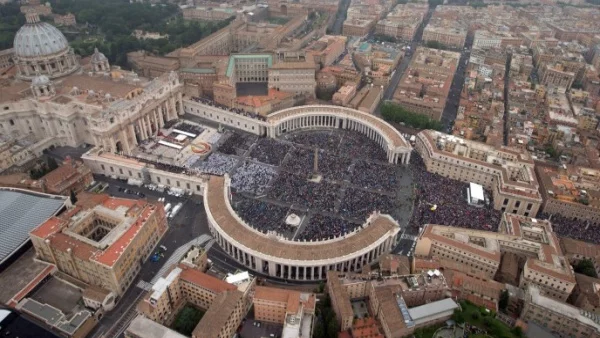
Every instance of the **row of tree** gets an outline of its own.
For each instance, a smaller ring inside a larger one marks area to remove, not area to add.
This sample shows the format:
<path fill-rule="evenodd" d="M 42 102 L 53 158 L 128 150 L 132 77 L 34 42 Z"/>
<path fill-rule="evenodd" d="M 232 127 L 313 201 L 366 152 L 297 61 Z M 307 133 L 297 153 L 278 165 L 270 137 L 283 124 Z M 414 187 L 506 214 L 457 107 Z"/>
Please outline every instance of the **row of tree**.
<path fill-rule="evenodd" d="M 317 304 L 316 313 L 317 316 L 313 334 L 313 338 L 320 338 L 337 337 L 340 330 L 339 324 L 337 322 L 335 313 L 332 308 L 330 299 L 327 293 L 324 298 L 319 300 Z"/>
<path fill-rule="evenodd" d="M 442 122 L 433 120 L 424 115 L 411 112 L 399 105 L 389 102 L 385 102 L 382 104 L 381 111 L 382 116 L 387 122 L 404 123 L 409 126 L 420 129 L 426 129 L 441 130 L 443 127 Z"/>

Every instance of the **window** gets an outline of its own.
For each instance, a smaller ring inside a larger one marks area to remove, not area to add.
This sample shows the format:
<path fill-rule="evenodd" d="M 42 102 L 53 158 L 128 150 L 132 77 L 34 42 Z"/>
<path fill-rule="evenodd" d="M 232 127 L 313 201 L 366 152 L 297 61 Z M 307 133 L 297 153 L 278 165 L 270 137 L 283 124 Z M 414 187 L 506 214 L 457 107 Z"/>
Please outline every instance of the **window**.
<path fill-rule="evenodd" d="M 104 172 L 106 170 L 104 165 L 102 164 L 101 163 L 101 167 Z"/>

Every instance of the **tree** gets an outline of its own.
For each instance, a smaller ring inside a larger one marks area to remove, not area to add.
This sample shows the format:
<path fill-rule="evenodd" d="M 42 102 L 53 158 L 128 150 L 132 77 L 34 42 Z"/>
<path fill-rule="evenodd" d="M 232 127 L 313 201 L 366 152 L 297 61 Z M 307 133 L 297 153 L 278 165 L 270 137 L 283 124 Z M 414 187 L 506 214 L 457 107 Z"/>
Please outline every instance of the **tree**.
<path fill-rule="evenodd" d="M 443 44 L 437 41 L 427 41 L 425 44 L 427 47 L 435 49 L 447 49 L 447 47 Z"/>
<path fill-rule="evenodd" d="M 327 331 L 327 337 L 337 337 L 339 332 L 340 332 L 340 328 L 337 322 L 337 321 L 334 316 L 334 318 L 328 322 Z"/>
<path fill-rule="evenodd" d="M 321 293 L 323 292 L 325 288 L 325 283 L 324 285 L 323 281 L 320 281 L 318 286 L 318 290 L 320 294 Z"/>
<path fill-rule="evenodd" d="M 583 259 L 576 263 L 574 267 L 574 271 L 577 273 L 583 274 L 587 276 L 597 278 L 597 274 L 594 265 L 592 261 L 588 259 Z"/>
<path fill-rule="evenodd" d="M 458 309 L 455 309 L 452 318 L 457 324 L 462 324 L 465 322 L 465 318 L 464 317 L 463 312 Z"/>
<path fill-rule="evenodd" d="M 49 157 L 47 161 L 48 171 L 52 171 L 58 168 L 58 164 L 56 160 L 54 158 L 50 157 Z"/>
<path fill-rule="evenodd" d="M 520 326 L 516 326 L 512 328 L 511 332 L 512 332 L 514 336 L 519 337 L 519 338 L 524 336 L 524 334 L 522 328 Z"/>
<path fill-rule="evenodd" d="M 203 316 L 203 312 L 191 306 L 187 305 L 179 312 L 176 318 L 173 325 L 173 329 L 178 332 L 182 334 L 190 337 L 192 333 L 197 324 Z"/>
<path fill-rule="evenodd" d="M 74 205 L 76 204 L 77 200 L 77 198 L 75 193 L 72 189 L 70 192 L 70 202 Z"/>
<path fill-rule="evenodd" d="M 415 113 L 408 111 L 401 106 L 390 102 L 385 102 L 381 108 L 381 113 L 383 118 L 387 121 L 392 122 L 399 123 L 401 122 L 418 129 L 426 129 L 441 130 L 443 126 L 440 121 L 431 120 L 427 116 Z"/>
<path fill-rule="evenodd" d="M 498 306 L 500 310 L 505 311 L 508 304 L 509 299 L 509 295 L 508 290 L 503 290 L 500 295 L 498 303 Z"/>

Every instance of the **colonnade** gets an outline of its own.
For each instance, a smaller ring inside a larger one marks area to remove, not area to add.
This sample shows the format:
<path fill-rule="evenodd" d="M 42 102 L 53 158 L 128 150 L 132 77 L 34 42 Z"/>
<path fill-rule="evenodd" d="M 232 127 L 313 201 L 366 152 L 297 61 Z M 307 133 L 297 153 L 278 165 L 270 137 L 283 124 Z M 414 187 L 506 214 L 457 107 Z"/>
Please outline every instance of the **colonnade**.
<path fill-rule="evenodd" d="M 385 137 L 366 121 L 361 121 L 347 117 L 331 115 L 316 114 L 314 115 L 298 114 L 298 116 L 286 118 L 268 130 L 268 136 L 273 138 L 287 132 L 300 129 L 315 128 L 338 128 L 350 130 L 362 133 L 369 138 L 377 143 L 386 152 L 389 163 L 408 165 L 410 158 L 410 148 L 406 149 L 389 149 L 388 141 Z"/>
<path fill-rule="evenodd" d="M 257 254 L 246 252 L 232 244 L 211 226 L 211 231 L 218 245 L 235 260 L 253 270 L 263 274 L 282 279 L 303 281 L 320 280 L 325 280 L 327 271 L 333 270 L 341 272 L 346 272 L 359 271 L 363 266 L 371 264 L 375 261 L 382 255 L 390 251 L 396 243 L 396 236 L 390 236 L 372 248 L 364 248 L 360 250 L 351 258 L 342 257 L 338 260 L 332 259 L 328 262 L 321 262 L 314 264 L 309 261 L 295 262 L 289 262 L 285 259 L 277 260 L 277 256 L 271 259 L 263 258 L 259 258 Z M 309 243 L 305 249 L 310 250 Z"/>

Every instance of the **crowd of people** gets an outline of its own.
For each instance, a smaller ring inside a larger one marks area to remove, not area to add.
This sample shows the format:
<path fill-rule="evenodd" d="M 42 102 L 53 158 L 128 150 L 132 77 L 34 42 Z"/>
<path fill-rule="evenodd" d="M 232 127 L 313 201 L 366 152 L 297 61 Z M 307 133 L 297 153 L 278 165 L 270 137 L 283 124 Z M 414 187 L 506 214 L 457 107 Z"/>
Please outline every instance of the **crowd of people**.
<path fill-rule="evenodd" d="M 415 229 L 425 224 L 438 224 L 483 230 L 497 230 L 501 217 L 501 211 L 493 209 L 492 203 L 479 207 L 470 205 L 467 201 L 466 193 L 468 184 L 428 172 L 420 156 L 414 154 L 411 158 L 411 167 L 415 189 L 414 193 L 415 199 L 413 213 L 409 225 Z"/>
<path fill-rule="evenodd" d="M 346 190 L 339 211 L 341 215 L 363 221 L 373 212 L 376 211 L 387 214 L 391 214 L 396 208 L 395 198 L 391 196 L 366 191 L 358 189 L 351 188 Z"/>
<path fill-rule="evenodd" d="M 283 142 L 270 138 L 261 138 L 252 149 L 249 156 L 263 163 L 270 164 L 270 165 L 279 166 L 284 159 L 291 147 Z"/>
<path fill-rule="evenodd" d="M 195 169 L 201 172 L 221 176 L 231 171 L 237 163 L 238 159 L 234 157 L 229 156 L 219 153 L 213 153 L 206 159 L 202 160 L 198 160 L 191 165 L 190 168 Z"/>
<path fill-rule="evenodd" d="M 262 195 L 269 183 L 277 173 L 273 167 L 258 164 L 251 162 L 245 162 L 244 164 L 237 168 L 232 176 L 231 184 L 232 188 L 239 192 L 244 192 L 258 195 Z"/>
<path fill-rule="evenodd" d="M 540 213 L 538 218 L 547 219 L 552 223 L 552 227 L 555 233 L 562 236 L 593 243 L 600 244 L 600 226 L 592 223 L 586 220 L 577 220 L 557 214 L 550 215 L 545 213 Z"/>
<path fill-rule="evenodd" d="M 362 187 L 366 189 L 370 189 L 388 192 L 392 192 L 396 190 L 398 185 L 399 167 L 394 165 L 387 165 L 372 163 L 361 160 L 355 162 L 352 167 L 351 182 L 355 185 Z"/>
<path fill-rule="evenodd" d="M 230 155 L 236 155 L 241 156 L 250 148 L 252 144 L 256 141 L 257 137 L 249 134 L 233 133 L 228 132 L 223 143 L 218 148 L 219 152 Z"/>
<path fill-rule="evenodd" d="M 273 231 L 287 238 L 292 238 L 296 230 L 296 228 L 285 223 L 289 208 L 254 199 L 241 197 L 243 196 L 236 195 L 232 205 L 237 214 L 248 224 L 259 231 L 266 234 L 269 232 Z"/>
<path fill-rule="evenodd" d="M 175 130 L 176 129 L 193 134 L 197 136 L 201 134 L 205 129 L 198 125 L 194 125 L 189 123 L 183 122 L 181 122 L 175 126 Z"/>
<path fill-rule="evenodd" d="M 266 117 L 255 113 L 246 111 L 242 109 L 236 108 L 230 108 L 207 98 L 196 97 L 192 97 L 192 100 L 197 101 L 195 102 L 201 103 L 218 108 L 234 113 L 240 115 L 256 119 L 263 121 L 266 121 Z"/>
<path fill-rule="evenodd" d="M 267 194 L 268 197 L 274 199 L 284 202 L 312 209 L 316 209 L 329 212 L 334 212 L 335 204 L 338 194 L 339 186 L 323 181 L 319 183 L 315 183 L 293 174 L 285 172 L 281 172 L 273 182 Z"/>
<path fill-rule="evenodd" d="M 324 240 L 331 239 L 354 231 L 361 224 L 352 223 L 342 218 L 334 217 L 318 214 L 311 215 L 307 225 L 305 227 L 295 239 L 299 241 Z"/>

